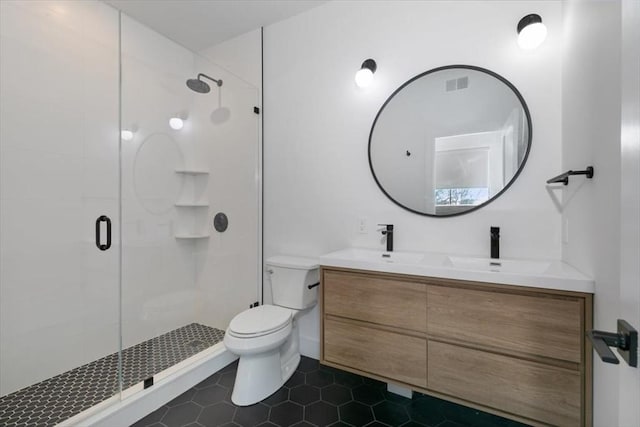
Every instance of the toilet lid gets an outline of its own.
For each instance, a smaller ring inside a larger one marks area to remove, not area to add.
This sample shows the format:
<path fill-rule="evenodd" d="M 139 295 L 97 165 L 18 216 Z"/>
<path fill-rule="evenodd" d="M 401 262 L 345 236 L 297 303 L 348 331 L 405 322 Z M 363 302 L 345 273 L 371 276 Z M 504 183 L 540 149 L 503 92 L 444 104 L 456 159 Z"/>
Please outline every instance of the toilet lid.
<path fill-rule="evenodd" d="M 291 310 L 281 307 L 270 305 L 262 305 L 245 311 L 235 316 L 231 321 L 229 325 L 229 330 L 233 335 L 248 336 L 264 335 L 284 327 L 290 322 L 292 315 Z"/>

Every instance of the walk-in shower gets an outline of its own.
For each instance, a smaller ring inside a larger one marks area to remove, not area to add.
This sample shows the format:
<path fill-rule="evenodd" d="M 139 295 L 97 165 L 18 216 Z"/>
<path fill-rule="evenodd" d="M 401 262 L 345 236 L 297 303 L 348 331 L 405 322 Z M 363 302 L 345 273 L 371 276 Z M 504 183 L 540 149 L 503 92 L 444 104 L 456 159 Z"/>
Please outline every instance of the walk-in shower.
<path fill-rule="evenodd" d="M 107 400 L 120 402 L 148 387 L 160 388 L 167 377 L 217 348 L 230 319 L 257 299 L 259 271 L 259 172 L 258 116 L 252 110 L 258 103 L 257 88 L 100 1 L 45 1 L 33 2 L 4 0 L 0 2 L 0 266 L 0 426 L 55 425 Z M 212 227 L 215 212 L 226 212 L 230 226 L 222 234 Z M 224 78 L 224 100 L 198 95 L 210 90 L 208 80 L 221 87 Z M 225 120 L 211 119 L 222 106 L 228 113 Z M 168 122 L 178 116 L 184 126 L 174 130 Z M 39 82 L 38 86 L 23 84 L 25 80 Z"/>

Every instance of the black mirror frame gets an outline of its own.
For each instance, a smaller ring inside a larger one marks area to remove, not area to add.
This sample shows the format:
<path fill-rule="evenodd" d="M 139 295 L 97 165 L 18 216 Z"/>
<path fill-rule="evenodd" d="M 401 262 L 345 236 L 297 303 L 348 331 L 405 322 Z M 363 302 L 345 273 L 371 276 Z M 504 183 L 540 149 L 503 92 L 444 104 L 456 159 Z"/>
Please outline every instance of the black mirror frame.
<path fill-rule="evenodd" d="M 372 124 L 368 144 L 368 159 L 371 172 L 376 183 L 382 192 L 393 202 L 397 205 L 406 210 L 420 215 L 439 218 L 443 218 L 464 215 L 475 211 L 487 205 L 502 195 L 512 184 L 518 177 L 522 171 L 527 161 L 531 149 L 533 132 L 531 118 L 529 109 L 524 99 L 516 87 L 505 78 L 494 72 L 484 68 L 476 66 L 459 64 L 439 67 L 432 69 L 415 76 L 404 83 L 393 92 L 382 105 L 377 114 Z M 437 215 L 423 212 L 412 209 L 395 200 L 383 187 L 379 181 L 374 171 L 371 156 L 371 143 L 376 124 L 380 116 L 385 108 L 394 97 L 407 86 L 416 80 L 429 74 L 448 69 L 467 69 L 485 73 L 499 80 L 512 90 L 522 105 L 526 118 L 528 129 L 528 135 L 527 148 L 521 164 L 516 172 L 506 185 L 496 194 L 485 202 L 462 212 L 443 215 Z"/>

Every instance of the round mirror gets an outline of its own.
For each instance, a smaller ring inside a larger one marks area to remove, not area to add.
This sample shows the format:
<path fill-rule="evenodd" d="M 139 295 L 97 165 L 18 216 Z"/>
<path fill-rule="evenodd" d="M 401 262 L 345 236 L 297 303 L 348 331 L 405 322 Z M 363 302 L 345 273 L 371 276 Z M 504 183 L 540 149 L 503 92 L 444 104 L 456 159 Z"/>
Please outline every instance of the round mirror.
<path fill-rule="evenodd" d="M 418 75 L 400 86 L 382 106 L 373 123 L 369 139 L 369 162 L 374 178 L 381 189 L 393 202 L 410 211 L 420 214 L 439 217 L 464 214 L 486 205 L 503 193 L 517 177 L 526 162 L 531 144 L 531 118 L 524 99 L 514 86 L 496 73 L 474 66 L 455 65 L 437 68 Z"/>

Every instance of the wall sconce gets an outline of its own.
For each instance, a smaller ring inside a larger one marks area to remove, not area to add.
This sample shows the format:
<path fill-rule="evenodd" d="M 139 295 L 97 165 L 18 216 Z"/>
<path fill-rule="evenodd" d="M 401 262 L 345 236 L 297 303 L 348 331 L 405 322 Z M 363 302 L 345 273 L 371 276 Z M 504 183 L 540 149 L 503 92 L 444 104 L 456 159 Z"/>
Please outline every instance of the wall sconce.
<path fill-rule="evenodd" d="M 170 117 L 169 123 L 170 127 L 175 130 L 180 130 L 183 128 L 184 124 L 184 120 L 178 117 L 172 117 L 171 119 Z"/>
<path fill-rule="evenodd" d="M 124 129 L 122 130 L 121 131 L 121 139 L 124 141 L 130 141 L 133 139 L 134 133 L 133 131 L 125 129 Z"/>
<path fill-rule="evenodd" d="M 373 81 L 373 74 L 376 72 L 377 66 L 376 62 L 372 59 L 366 59 L 362 64 L 361 69 L 356 72 L 355 79 L 356 85 L 361 88 L 369 86 Z"/>
<path fill-rule="evenodd" d="M 519 46 L 523 49 L 528 50 L 537 48 L 545 40 L 547 33 L 547 28 L 542 22 L 540 15 L 534 14 L 529 14 L 522 18 L 517 25 L 518 41 Z"/>

